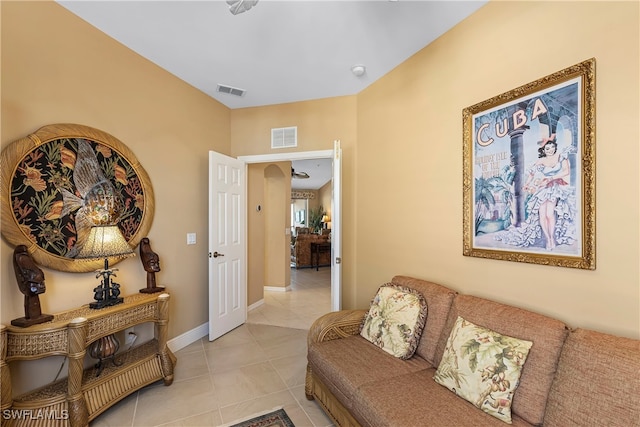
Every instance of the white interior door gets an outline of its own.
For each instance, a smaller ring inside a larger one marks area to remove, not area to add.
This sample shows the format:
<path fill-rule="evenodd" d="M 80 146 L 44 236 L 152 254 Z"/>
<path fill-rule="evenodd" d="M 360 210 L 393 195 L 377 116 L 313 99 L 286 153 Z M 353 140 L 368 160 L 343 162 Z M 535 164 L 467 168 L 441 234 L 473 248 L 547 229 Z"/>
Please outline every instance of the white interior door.
<path fill-rule="evenodd" d="M 332 198 L 331 223 L 332 227 L 331 234 L 332 245 L 331 294 L 331 310 L 336 311 L 341 310 L 342 306 L 341 289 L 342 265 L 342 233 L 341 229 L 342 215 L 341 175 L 342 171 L 342 165 L 341 161 L 342 153 L 339 139 L 334 142 L 333 163 L 332 192 Z"/>
<path fill-rule="evenodd" d="M 247 314 L 246 244 L 246 194 L 245 165 L 243 161 L 220 154 L 209 150 L 209 340 L 212 341 L 246 322 Z"/>

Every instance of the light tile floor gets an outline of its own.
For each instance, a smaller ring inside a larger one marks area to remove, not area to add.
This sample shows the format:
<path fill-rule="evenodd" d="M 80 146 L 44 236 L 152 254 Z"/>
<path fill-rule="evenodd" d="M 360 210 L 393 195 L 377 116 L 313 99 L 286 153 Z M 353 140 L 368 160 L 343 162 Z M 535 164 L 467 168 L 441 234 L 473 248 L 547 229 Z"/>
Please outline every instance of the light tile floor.
<path fill-rule="evenodd" d="M 264 304 L 248 312 L 248 322 L 308 330 L 315 319 L 330 311 L 331 292 L 330 288 L 331 280 L 331 267 L 324 267 L 317 271 L 313 268 L 299 269 L 291 268 L 291 292 L 265 291 Z"/>
<path fill-rule="evenodd" d="M 277 407 L 283 407 L 297 427 L 333 426 L 331 422 L 315 401 L 307 401 L 304 391 L 304 381 L 306 366 L 306 338 L 309 326 L 316 318 L 330 310 L 330 268 L 312 269 L 291 270 L 291 292 L 265 291 L 264 304 L 249 312 L 248 322 L 212 342 L 205 337 L 176 352 L 178 360 L 173 384 L 167 388 L 160 380 L 127 397 L 99 416 L 91 423 L 91 427 L 156 426 L 217 426 Z"/>

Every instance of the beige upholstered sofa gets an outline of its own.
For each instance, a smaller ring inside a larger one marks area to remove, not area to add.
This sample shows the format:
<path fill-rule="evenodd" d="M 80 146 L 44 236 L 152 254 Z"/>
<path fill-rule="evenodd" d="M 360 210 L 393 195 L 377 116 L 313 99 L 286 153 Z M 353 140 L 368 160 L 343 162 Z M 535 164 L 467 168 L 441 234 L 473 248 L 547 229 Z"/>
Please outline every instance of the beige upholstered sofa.
<path fill-rule="evenodd" d="M 502 426 L 505 422 L 484 412 L 435 381 L 434 376 L 446 350 L 447 341 L 458 316 L 499 333 L 533 342 L 521 371 L 520 380 L 510 402 L 512 424 L 516 426 L 640 426 L 640 341 L 583 329 L 571 330 L 559 320 L 519 308 L 472 296 L 459 294 L 438 284 L 404 276 L 395 276 L 391 283 L 419 291 L 425 298 L 428 310 L 424 327 L 414 355 L 405 360 L 393 356 L 360 336 L 360 326 L 369 310 L 346 310 L 326 314 L 314 323 L 308 334 L 308 361 L 305 391 L 308 399 L 316 399 L 337 426 Z"/>

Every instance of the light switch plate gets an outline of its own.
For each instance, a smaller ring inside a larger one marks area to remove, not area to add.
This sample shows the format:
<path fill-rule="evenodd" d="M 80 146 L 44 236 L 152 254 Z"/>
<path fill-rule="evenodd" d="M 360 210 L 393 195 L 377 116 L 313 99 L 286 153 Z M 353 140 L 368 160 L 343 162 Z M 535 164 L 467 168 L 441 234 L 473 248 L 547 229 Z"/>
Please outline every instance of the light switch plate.
<path fill-rule="evenodd" d="M 196 233 L 187 233 L 187 245 L 195 245 L 196 243 Z"/>

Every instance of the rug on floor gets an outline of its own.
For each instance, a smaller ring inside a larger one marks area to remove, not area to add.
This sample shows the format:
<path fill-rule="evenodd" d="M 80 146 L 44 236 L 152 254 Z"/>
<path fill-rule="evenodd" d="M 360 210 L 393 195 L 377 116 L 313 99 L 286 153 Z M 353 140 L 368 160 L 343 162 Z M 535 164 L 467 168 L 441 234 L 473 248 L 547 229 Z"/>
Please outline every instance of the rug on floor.
<path fill-rule="evenodd" d="M 278 409 L 273 411 L 250 418 L 250 419 L 233 424 L 229 427 L 295 427 L 292 421 L 286 413 L 284 409 Z"/>

